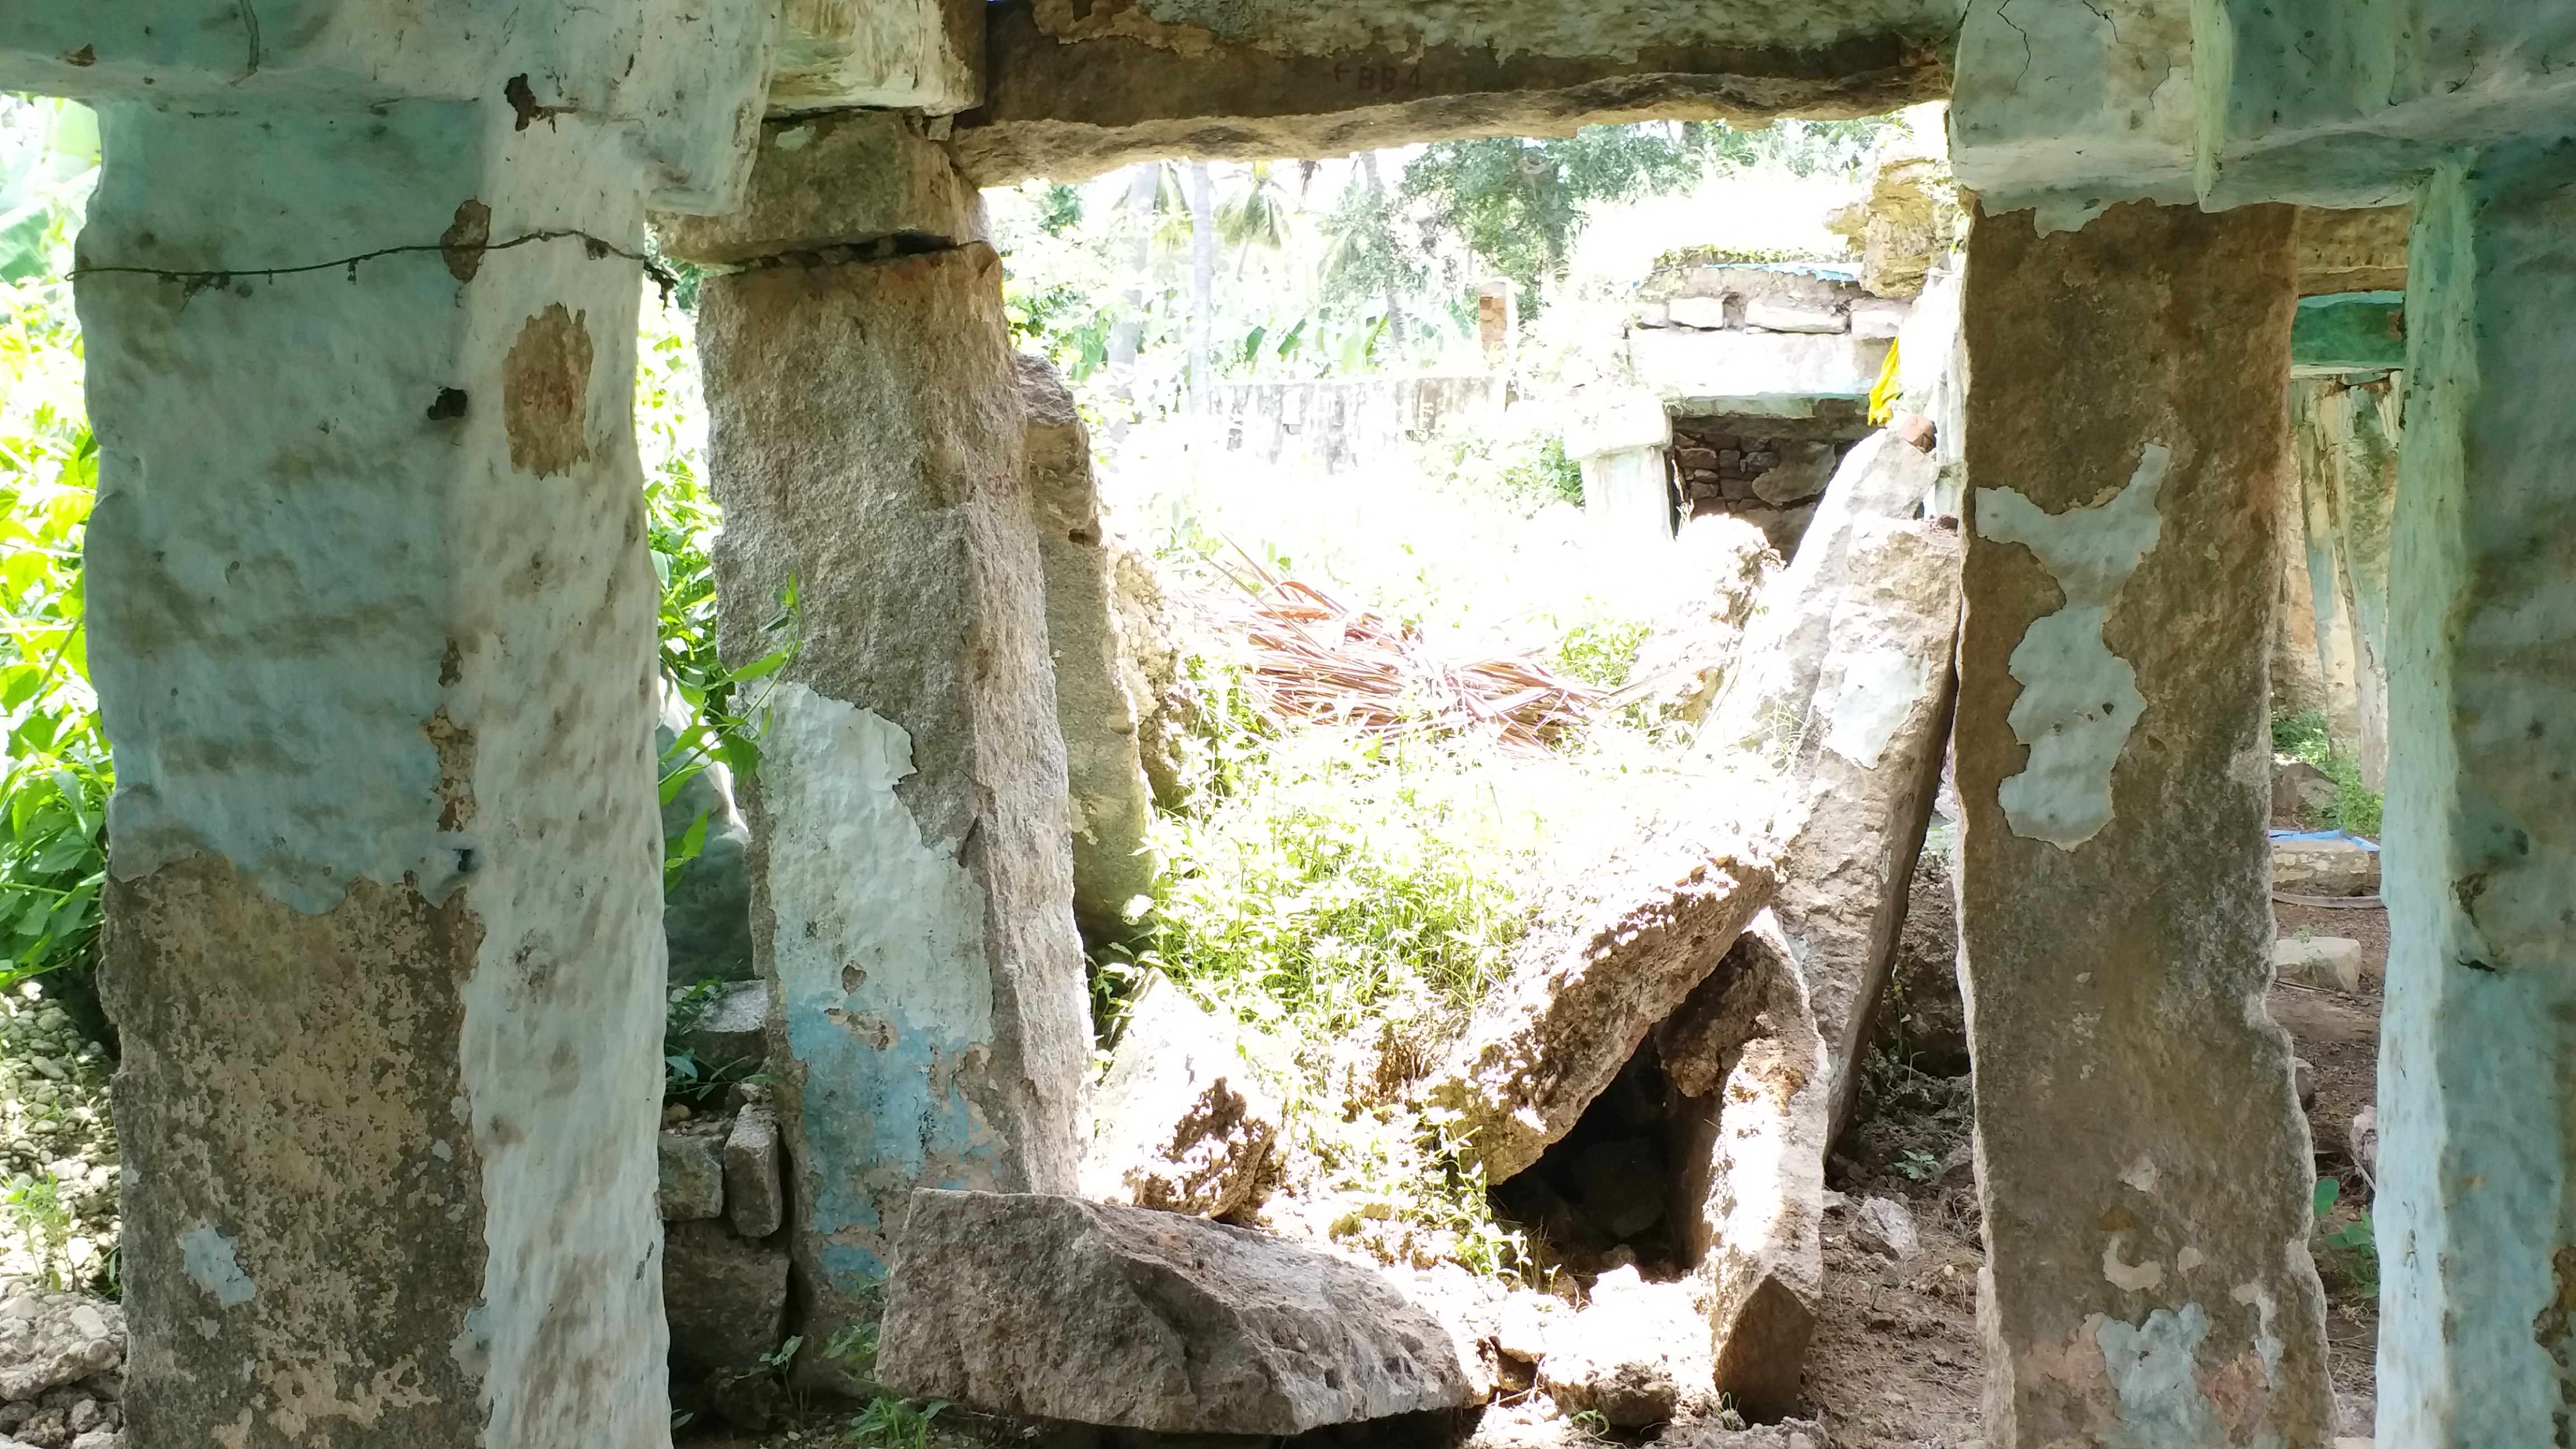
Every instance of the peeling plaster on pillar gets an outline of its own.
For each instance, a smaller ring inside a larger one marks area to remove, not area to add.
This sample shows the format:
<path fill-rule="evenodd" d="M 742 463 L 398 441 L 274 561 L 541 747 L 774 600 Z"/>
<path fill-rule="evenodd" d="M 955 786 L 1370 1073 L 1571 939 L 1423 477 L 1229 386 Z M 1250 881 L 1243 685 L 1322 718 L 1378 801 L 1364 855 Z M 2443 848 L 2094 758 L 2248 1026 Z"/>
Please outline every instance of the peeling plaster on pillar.
<path fill-rule="evenodd" d="M 119 765 L 101 988 L 126 1042 L 117 1102 L 126 1155 L 132 1430 L 142 1443 L 310 1443 L 361 1435 L 506 1449 L 667 1440 L 654 1149 L 662 961 L 651 745 L 654 599 L 629 407 L 643 191 L 620 129 L 574 117 L 523 130 L 498 94 L 486 102 L 407 100 L 348 115 L 270 105 L 232 114 L 124 103 L 103 110 L 107 168 L 80 243 L 92 406 L 104 450 L 91 533 L 93 664 Z M 482 251 L 439 248 L 469 201 L 495 240 L 560 229 L 562 238 Z M 283 266 L 408 246 L 356 265 L 212 283 L 207 268 Z"/>
<path fill-rule="evenodd" d="M 2312 1144 L 2291 1083 L 2289 1043 L 2263 1010 L 2272 927 L 2266 894 L 2266 672 L 2279 584 L 2273 526 L 2287 427 L 2288 348 L 2296 269 L 2287 207 L 2225 213 L 2123 204 L 2074 233 L 2042 235 L 2030 214 L 1980 215 L 1971 234 L 1964 323 L 1974 374 L 1965 444 L 1972 498 L 1953 753 L 1963 818 L 1958 868 L 1963 983 L 1976 1070 L 1978 1178 L 1989 1256 L 1979 1311 L 1989 1373 L 1984 1432 L 1995 1449 L 2060 1449 L 2069 1445 L 2322 1449 L 2333 1433 L 2320 1289 L 2306 1255 Z M 2082 610 L 2089 644 L 2131 676 L 2141 704 L 2109 766 L 2107 817 L 2073 850 L 2020 828 L 2003 788 L 2039 758 L 2023 729 L 2032 628 Z"/>
<path fill-rule="evenodd" d="M 1067 768 L 1048 651 L 1037 527 L 1023 469 L 1027 425 L 1001 307 L 999 258 L 978 241 L 871 261 L 776 265 L 709 278 L 697 312 L 709 413 L 708 473 L 727 520 L 715 552 L 722 649 L 738 664 L 770 651 L 779 591 L 796 583 L 803 636 L 777 713 L 783 733 L 749 792 L 755 966 L 780 994 L 772 1062 L 783 1063 L 782 1124 L 798 1184 L 789 1231 L 808 1341 L 872 1318 L 911 1187 L 1073 1192 L 1092 1046 L 1082 957 L 1073 919 Z M 833 164 L 864 169 L 869 157 L 854 146 Z M 858 1388 L 818 1362 L 815 1382 Z"/>
<path fill-rule="evenodd" d="M 2392 934 L 2379 1089 L 2384 1164 L 2376 1207 L 2383 1273 L 2377 1442 L 2392 1449 L 2565 1443 L 2576 1420 L 2576 1172 L 2576 938 L 2568 896 L 2576 871 L 2576 780 L 2567 763 L 2576 724 L 2576 550 L 2576 413 L 2534 386 L 2576 369 L 2565 320 L 2576 308 L 2576 139 L 2507 144 L 2445 162 L 2418 195 L 2409 271 L 2410 395 L 2391 548 L 2391 757 L 2384 886 Z"/>
<path fill-rule="evenodd" d="M 2025 544 L 2059 586 L 2066 603 L 2056 612 L 2033 622 L 2010 658 L 2010 673 L 2024 688 L 2008 716 L 2015 736 L 2031 750 L 2025 770 L 2001 783 L 1998 799 L 2015 833 L 2072 850 L 2098 833 L 2112 819 L 2111 773 L 2145 705 L 2132 668 L 2104 643 L 2103 627 L 2130 575 L 2155 544 L 2162 526 L 2155 499 L 2172 454 L 2163 444 L 2150 441 L 2126 484 L 2107 501 L 2051 515 L 2010 489 L 1980 489 L 1977 494 L 1977 528 L 1986 539 Z"/>

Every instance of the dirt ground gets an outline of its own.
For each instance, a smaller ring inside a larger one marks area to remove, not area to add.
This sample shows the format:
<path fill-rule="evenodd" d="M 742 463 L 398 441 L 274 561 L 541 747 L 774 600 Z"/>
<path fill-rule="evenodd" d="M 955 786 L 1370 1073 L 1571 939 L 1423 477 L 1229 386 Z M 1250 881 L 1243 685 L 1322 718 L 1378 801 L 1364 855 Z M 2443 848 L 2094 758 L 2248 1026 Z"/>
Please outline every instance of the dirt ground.
<path fill-rule="evenodd" d="M 1850 1205 L 1827 1213 L 1825 1311 L 1808 1358 L 1808 1410 L 1824 1423 L 1837 1449 L 1960 1449 L 1981 1443 L 1979 1402 L 1985 1372 L 1975 1322 L 1975 1275 L 1983 1262 L 1969 1149 L 1973 1123 L 1967 1077 L 1937 1078 L 1883 1065 L 1868 1079 L 1860 1115 L 1830 1166 L 1828 1182 Z M 2374 1102 L 2379 1019 L 2387 949 L 2386 914 L 2380 908 L 2333 909 L 2277 904 L 2280 935 L 2347 936 L 2363 946 L 2366 982 L 2358 996 L 2289 983 L 2274 986 L 2269 1007 L 2313 1072 L 2315 1095 L 2309 1113 L 2319 1175 L 2337 1180 L 2337 1203 L 2321 1224 L 2321 1234 L 2349 1237 L 2370 1206 L 2370 1183 L 2353 1156 L 2352 1120 Z M 2328 1300 L 2329 1369 L 2342 1413 L 2342 1434 L 2368 1435 L 2377 1325 L 2375 1277 L 2369 1253 L 2321 1240 L 2317 1257 Z M 1921 1232 L 1923 1251 L 1901 1265 L 1852 1241 L 1853 1209 L 1869 1194 L 1905 1201 Z"/>

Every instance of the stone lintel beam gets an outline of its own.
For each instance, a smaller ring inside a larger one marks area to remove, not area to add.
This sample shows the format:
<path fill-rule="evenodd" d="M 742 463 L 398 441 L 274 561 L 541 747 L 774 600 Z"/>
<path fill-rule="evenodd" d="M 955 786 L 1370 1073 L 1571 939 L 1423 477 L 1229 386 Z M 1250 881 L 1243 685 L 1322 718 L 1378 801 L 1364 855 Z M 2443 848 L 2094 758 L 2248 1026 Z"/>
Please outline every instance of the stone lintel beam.
<path fill-rule="evenodd" d="M 783 35 L 769 84 L 768 103 L 773 115 L 859 107 L 908 109 L 938 116 L 967 109 L 981 100 L 985 0 L 783 0 Z"/>
<path fill-rule="evenodd" d="M 697 310 L 709 414 L 708 473 L 726 517 L 715 555 L 721 644 L 728 660 L 746 663 L 782 642 L 764 628 L 791 582 L 799 598 L 802 649 L 777 690 L 758 774 L 749 784 L 754 964 L 780 1001 L 772 1053 L 793 1174 L 790 1232 L 809 1342 L 874 1315 L 907 1202 L 917 1186 L 1070 1194 L 1087 1121 L 1080 1101 L 1092 1054 L 1083 961 L 1073 919 L 1066 757 L 1057 721 L 1035 521 L 1023 470 L 1025 421 L 1002 309 L 1000 260 L 987 244 L 976 242 L 878 257 L 810 257 L 709 277 Z"/>
<path fill-rule="evenodd" d="M 1178 155 L 1245 159 L 1330 156 L 1405 142 L 1488 135 L 1566 135 L 1585 125 L 1652 119 L 1711 118 L 1758 125 L 1778 116 L 1845 117 L 1885 112 L 1947 92 L 1950 25 L 1938 7 L 1897 0 L 1813 9 L 1821 14 L 1754 26 L 1723 10 L 1692 20 L 1687 9 L 1623 0 L 1606 7 L 1570 5 L 1507 27 L 1392 8 L 1371 17 L 1294 0 L 1239 6 L 1220 30 L 1154 19 L 1152 11 L 1200 13 L 1173 0 L 1079 8 L 1068 0 L 1004 0 L 989 7 L 985 104 L 957 118 L 959 161 L 982 187 L 1037 177 L 1074 181 L 1138 160 Z"/>
<path fill-rule="evenodd" d="M 2266 667 L 2278 589 L 2271 525 L 2285 446 L 2294 253 L 2288 207 L 2218 213 L 2134 203 L 2113 207 L 2080 231 L 2041 235 L 2031 214 L 1980 215 L 1972 232 L 1963 321 L 1972 376 L 1965 433 L 1970 512 L 1954 758 L 1964 820 L 1958 895 L 1978 1112 L 1978 1173 L 1989 1255 L 1980 1310 L 1989 1376 L 1984 1430 L 1997 1449 L 2080 1444 L 2324 1445 L 2333 1433 L 2319 1285 L 2307 1252 L 2312 1142 L 2293 1089 L 2288 1038 L 2268 1018 Z"/>
<path fill-rule="evenodd" d="M 2404 292 L 2412 206 L 2352 209 L 2300 208 L 2297 225 L 2299 290 L 2302 297 L 2351 292 Z"/>
<path fill-rule="evenodd" d="M 2385 1273 L 2378 1367 L 2378 1443 L 2389 1446 L 2564 1443 L 2576 1415 L 2576 1138 L 2576 930 L 2568 907 L 2576 857 L 2576 785 L 2566 743 L 2576 736 L 2576 615 L 2568 541 L 2576 536 L 2576 484 L 2564 462 L 2576 445 L 2576 417 L 2546 387 L 2576 366 L 2564 322 L 2576 304 L 2576 136 L 2506 144 L 2441 165 L 2417 199 L 2410 308 L 2414 323 L 2390 569 L 2391 737 L 2384 887 L 2392 938 L 2379 1099 L 2383 1138 L 2377 1218 Z"/>
<path fill-rule="evenodd" d="M 2447 152 L 2523 136 L 2560 136 L 2576 129 L 2576 67 L 2569 64 L 2570 27 L 2565 6 L 2478 0 L 2422 0 L 2409 4 L 2358 4 L 2348 0 L 2204 0 L 2197 8 L 2197 186 L 2213 207 L 2269 198 L 2343 207 L 2402 203 Z"/>
<path fill-rule="evenodd" d="M 664 254 L 695 263 L 735 267 L 794 254 L 891 241 L 916 250 L 981 239 L 985 233 L 980 197 L 939 142 L 929 139 L 919 116 L 890 110 L 852 110 L 770 120 L 761 127 L 755 165 L 741 206 L 724 216 L 656 215 L 653 225 Z"/>
<path fill-rule="evenodd" d="M 477 102 L 407 100 L 344 113 L 245 101 L 229 113 L 127 102 L 102 108 L 105 168 L 79 241 L 78 299 L 102 466 L 88 540 L 93 670 L 117 768 L 100 987 L 125 1046 L 118 1080 L 133 1443 L 263 1445 L 337 1440 L 515 1449 L 668 1443 L 655 1152 L 663 975 L 653 734 L 655 593 L 630 413 L 644 177 L 622 128 L 574 116 L 523 130 L 498 94 Z"/>
<path fill-rule="evenodd" d="M 508 103 L 520 130 L 572 116 L 621 132 L 647 166 L 644 183 L 654 204 L 670 210 L 721 211 L 734 204 L 776 48 L 769 8 L 757 0 L 648 0 L 605 6 L 566 0 L 450 0 L 426 15 L 405 0 L 325 0 L 263 15 L 244 0 L 95 0 L 78 5 L 16 4 L 0 8 L 0 91 L 32 91 L 98 103 L 138 100 L 229 111 L 323 105 L 352 111 L 411 99 Z"/>

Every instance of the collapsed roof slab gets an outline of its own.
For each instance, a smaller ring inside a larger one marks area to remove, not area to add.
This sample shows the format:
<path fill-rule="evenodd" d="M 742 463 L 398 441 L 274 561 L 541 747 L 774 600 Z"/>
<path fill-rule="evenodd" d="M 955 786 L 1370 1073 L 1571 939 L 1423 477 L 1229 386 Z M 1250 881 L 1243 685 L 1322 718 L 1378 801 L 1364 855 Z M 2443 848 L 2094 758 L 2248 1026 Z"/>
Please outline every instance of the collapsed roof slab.
<path fill-rule="evenodd" d="M 1180 154 L 1228 158 L 1336 155 L 1374 146 L 1479 135 L 1566 134 L 1589 124 L 1668 118 L 1764 123 L 1783 115 L 1849 118 L 1946 96 L 1959 0 L 1854 0 L 1795 6 L 1760 0 L 1717 4 L 1632 0 L 1594 6 L 1561 0 L 1500 17 L 1483 5 L 1421 10 L 1384 3 L 1318 7 L 1303 0 L 1004 0 L 988 9 L 985 104 L 958 117 L 955 142 L 961 165 L 983 186 L 1037 177 L 1074 181 L 1141 159 Z"/>

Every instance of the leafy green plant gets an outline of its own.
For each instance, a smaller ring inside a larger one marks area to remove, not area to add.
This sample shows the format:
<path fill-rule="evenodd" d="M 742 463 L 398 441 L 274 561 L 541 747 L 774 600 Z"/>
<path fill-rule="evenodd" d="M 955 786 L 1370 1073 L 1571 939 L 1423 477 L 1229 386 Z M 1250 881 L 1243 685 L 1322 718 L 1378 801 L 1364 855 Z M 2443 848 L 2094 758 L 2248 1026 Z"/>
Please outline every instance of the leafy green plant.
<path fill-rule="evenodd" d="M 5 1194 L 0 1194 L 0 1204 L 34 1260 L 47 1288 L 64 1288 L 68 1246 L 73 1226 L 70 1211 L 62 1199 L 60 1182 L 49 1171 L 35 1176 L 19 1175 L 10 1179 Z"/>
<path fill-rule="evenodd" d="M 2272 725 L 2274 753 L 2309 764 L 2329 776 L 2336 785 L 2337 795 L 2333 811 L 2335 828 L 2364 839 L 2377 840 L 2383 827 L 2384 797 L 2364 784 L 2358 761 L 2335 745 L 2326 716 L 2316 710 L 2274 717 Z"/>
<path fill-rule="evenodd" d="M 933 1400 L 917 1407 L 910 1401 L 879 1395 L 850 1422 L 845 1432 L 845 1442 L 874 1449 L 926 1449 L 933 1421 L 950 1405 L 946 1400 Z"/>
<path fill-rule="evenodd" d="M 1902 1153 L 1899 1170 L 1909 1181 L 1921 1182 L 1928 1180 L 1939 1172 L 1939 1160 L 1930 1153 L 1917 1150 L 1907 1150 Z"/>
<path fill-rule="evenodd" d="M 2379 1285 L 2375 1226 L 2371 1212 L 2361 1209 L 2352 1220 L 2329 1232 L 2322 1227 L 2340 1199 L 2341 1184 L 2338 1178 L 2327 1177 L 2317 1180 L 2312 1203 L 2313 1213 L 2320 1229 L 2317 1240 L 2320 1254 L 2338 1260 L 2350 1277 L 2357 1292 L 2365 1298 L 2377 1298 Z"/>
<path fill-rule="evenodd" d="M 1567 672 L 1599 688 L 1616 689 L 1628 683 L 1640 650 L 1652 630 L 1644 621 L 1608 620 L 1583 623 L 1568 632 L 1558 646 L 1558 664 Z"/>

